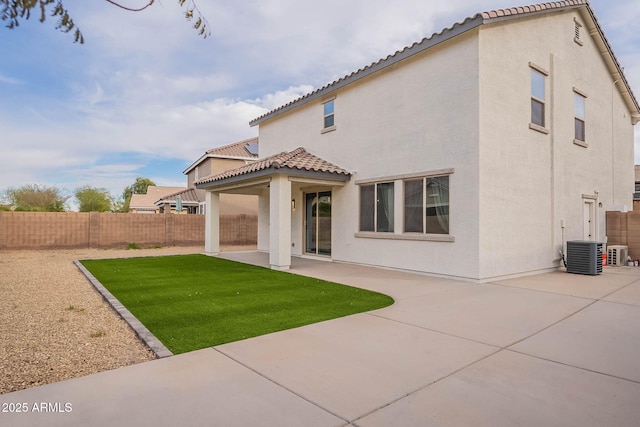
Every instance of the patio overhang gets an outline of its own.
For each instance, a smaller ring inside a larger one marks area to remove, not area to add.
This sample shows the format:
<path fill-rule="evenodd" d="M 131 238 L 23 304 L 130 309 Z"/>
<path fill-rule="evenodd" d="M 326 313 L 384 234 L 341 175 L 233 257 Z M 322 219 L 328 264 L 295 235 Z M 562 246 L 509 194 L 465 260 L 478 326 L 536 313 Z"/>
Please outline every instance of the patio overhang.
<path fill-rule="evenodd" d="M 284 152 L 220 174 L 204 178 L 196 183 L 196 188 L 206 190 L 206 198 L 207 204 L 205 226 L 205 252 L 216 255 L 219 251 L 219 198 L 221 193 L 245 194 L 255 194 L 262 197 L 266 201 L 268 196 L 268 210 L 265 203 L 263 212 L 266 218 L 259 218 L 259 229 L 261 222 L 268 231 L 269 240 L 268 244 L 271 269 L 287 270 L 291 263 L 291 227 L 292 183 L 302 183 L 311 186 L 342 187 L 351 179 L 351 173 L 307 152 L 302 147 L 290 152 Z"/>
<path fill-rule="evenodd" d="M 298 148 L 290 152 L 283 152 L 244 166 L 215 175 L 203 178 L 195 183 L 196 188 L 211 191 L 221 192 L 241 186 L 248 187 L 270 181 L 274 175 L 285 175 L 291 180 L 301 180 L 326 181 L 334 185 L 343 184 L 350 179 L 351 173 L 307 152 L 304 148 Z"/>

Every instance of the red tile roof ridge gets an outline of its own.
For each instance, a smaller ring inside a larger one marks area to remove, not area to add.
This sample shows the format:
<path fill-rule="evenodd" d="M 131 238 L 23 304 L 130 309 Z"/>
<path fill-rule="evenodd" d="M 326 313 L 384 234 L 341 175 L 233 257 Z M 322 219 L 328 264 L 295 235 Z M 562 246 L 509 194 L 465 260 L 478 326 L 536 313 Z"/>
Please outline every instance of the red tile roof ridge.
<path fill-rule="evenodd" d="M 321 172 L 325 172 L 350 176 L 351 175 L 348 171 L 337 166 L 308 152 L 301 146 L 291 151 L 284 151 L 267 157 L 241 167 L 203 178 L 197 181 L 196 184 L 202 184 L 212 182 L 269 169 L 280 169 L 285 168 Z"/>
<path fill-rule="evenodd" d="M 588 5 L 588 0 L 567 0 L 563 1 L 542 3 L 525 6 L 521 6 L 503 9 L 500 9 L 483 12 L 480 15 L 485 19 L 491 19 L 505 16 L 522 15 L 528 13 L 538 12 L 573 6 Z"/>

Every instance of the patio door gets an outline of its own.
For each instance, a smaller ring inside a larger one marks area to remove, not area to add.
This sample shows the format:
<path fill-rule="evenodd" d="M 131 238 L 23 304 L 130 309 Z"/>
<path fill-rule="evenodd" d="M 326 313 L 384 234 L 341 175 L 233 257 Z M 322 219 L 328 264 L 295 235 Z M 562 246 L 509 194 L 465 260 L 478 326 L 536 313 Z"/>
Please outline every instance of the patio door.
<path fill-rule="evenodd" d="M 322 255 L 331 255 L 331 191 L 324 192 L 306 193 L 305 196 L 305 252 L 309 254 Z"/>

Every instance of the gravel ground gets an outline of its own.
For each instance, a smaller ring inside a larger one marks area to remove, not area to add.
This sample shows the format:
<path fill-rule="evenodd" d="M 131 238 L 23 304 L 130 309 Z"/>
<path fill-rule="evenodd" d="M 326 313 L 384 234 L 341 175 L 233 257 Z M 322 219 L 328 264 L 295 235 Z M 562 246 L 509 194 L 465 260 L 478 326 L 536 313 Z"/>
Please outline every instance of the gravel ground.
<path fill-rule="evenodd" d="M 196 253 L 204 252 L 202 247 L 172 247 L 156 249 L 130 250 L 103 250 L 95 249 L 28 251 L 0 251 L 0 394 L 64 380 L 147 361 L 154 359 L 154 355 L 137 337 L 133 331 L 100 296 L 73 263 L 75 259 L 115 258 Z"/>

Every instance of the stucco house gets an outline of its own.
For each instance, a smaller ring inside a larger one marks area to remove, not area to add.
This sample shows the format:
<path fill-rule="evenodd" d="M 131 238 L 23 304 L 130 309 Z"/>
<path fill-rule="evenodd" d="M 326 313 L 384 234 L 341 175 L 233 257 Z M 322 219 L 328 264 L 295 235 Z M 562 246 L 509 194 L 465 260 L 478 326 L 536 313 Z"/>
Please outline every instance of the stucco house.
<path fill-rule="evenodd" d="M 218 253 L 218 207 L 221 194 L 256 194 L 259 199 L 259 250 L 268 252 L 272 269 L 288 269 L 293 256 L 312 256 L 334 261 L 380 266 L 478 282 L 548 271 L 559 268 L 567 240 L 605 240 L 605 211 L 632 206 L 634 174 L 633 155 L 634 126 L 640 119 L 640 106 L 587 0 L 573 0 L 500 10 L 477 14 L 251 121 L 250 126 L 259 126 L 260 162 L 198 179 L 195 187 L 207 191 L 206 252 Z"/>
<path fill-rule="evenodd" d="M 255 137 L 208 150 L 182 172 L 187 176 L 187 188 L 165 195 L 154 203 L 160 213 L 171 213 L 204 214 L 206 210 L 205 197 L 206 190 L 197 189 L 194 184 L 199 178 L 216 174 L 248 164 L 257 160 L 259 142 L 257 137 Z M 258 210 L 256 196 L 250 196 L 226 194 L 221 197 L 223 201 L 220 207 L 219 215 L 257 215 Z"/>
<path fill-rule="evenodd" d="M 184 190 L 184 187 L 156 186 L 148 186 L 146 194 L 132 194 L 129 205 L 129 213 L 148 214 L 153 214 L 160 213 L 160 208 L 155 203 L 155 201 L 166 196 L 166 195 L 175 193 Z"/>

